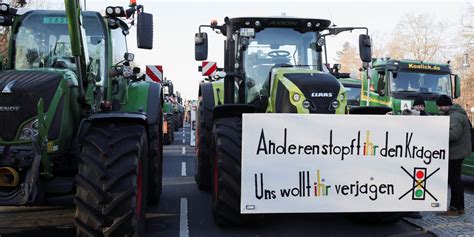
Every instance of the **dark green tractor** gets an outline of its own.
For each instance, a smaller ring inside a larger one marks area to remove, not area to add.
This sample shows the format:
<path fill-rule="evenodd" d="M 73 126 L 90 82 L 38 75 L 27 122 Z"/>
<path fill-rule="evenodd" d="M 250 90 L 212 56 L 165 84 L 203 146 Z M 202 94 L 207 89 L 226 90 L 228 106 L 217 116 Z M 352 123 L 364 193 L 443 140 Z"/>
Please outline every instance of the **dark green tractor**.
<path fill-rule="evenodd" d="M 168 80 L 166 80 L 162 82 L 164 98 L 163 111 L 163 125 L 164 143 L 165 145 L 169 145 L 173 143 L 174 141 L 174 129 L 175 125 L 174 104 L 172 100 L 171 96 L 173 93 L 174 89 L 172 82 Z"/>
<path fill-rule="evenodd" d="M 143 6 L 131 4 L 127 10 L 122 7 L 107 7 L 105 17 L 96 12 L 81 12 L 78 0 L 65 0 L 66 11 L 34 10 L 21 14 L 6 4 L 0 4 L 0 24 L 5 27 L 12 27 L 9 48 L 8 64 L 3 65 L 0 74 L 0 206 L 11 206 L 40 205 L 46 203 L 49 197 L 75 194 L 74 203 L 76 207 L 75 222 L 78 236 L 112 236 L 139 235 L 143 232 L 147 205 L 159 202 L 162 186 L 162 89 L 160 85 L 139 80 L 132 76 L 134 71 L 130 66 L 134 54 L 127 53 L 127 36 L 130 29 L 122 19 L 136 15 L 138 48 L 151 49 L 153 44 L 152 27 L 152 15 L 143 12 Z"/>
<path fill-rule="evenodd" d="M 336 35 L 342 32 L 360 29 L 369 31 L 363 27 L 330 28 L 330 20 L 281 17 L 246 17 L 244 18 L 225 18 L 223 26 L 214 22 L 209 25 L 201 25 L 195 36 L 195 59 L 199 61 L 207 60 L 208 40 L 207 33 L 201 32 L 201 28 L 207 27 L 225 36 L 224 72 L 219 73 L 220 80 L 201 84 L 199 90 L 199 106 L 197 115 L 196 172 L 196 179 L 199 189 L 212 189 L 212 210 L 215 221 L 221 225 L 233 225 L 255 222 L 255 215 L 242 215 L 240 211 L 242 142 L 242 114 L 249 113 L 346 114 L 347 91 L 340 81 L 324 68 L 322 52 L 326 52 L 325 36 Z M 360 54 L 362 61 L 366 63 L 371 62 L 371 41 L 367 33 L 359 36 Z M 400 215 L 394 216 L 382 214 L 384 217 L 362 214 L 357 219 L 381 220 L 398 219 Z M 367 113 L 367 110 L 353 110 L 359 113 Z M 384 108 L 374 112 L 386 112 Z M 369 112 L 374 113 L 369 107 Z"/>

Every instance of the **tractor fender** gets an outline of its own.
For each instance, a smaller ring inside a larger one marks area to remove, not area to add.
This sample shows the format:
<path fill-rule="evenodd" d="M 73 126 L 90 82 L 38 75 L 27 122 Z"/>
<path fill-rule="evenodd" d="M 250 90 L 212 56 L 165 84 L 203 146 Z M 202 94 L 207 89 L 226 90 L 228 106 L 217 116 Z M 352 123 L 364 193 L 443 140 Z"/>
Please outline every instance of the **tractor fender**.
<path fill-rule="evenodd" d="M 211 83 L 205 83 L 200 85 L 199 92 L 199 96 L 202 101 L 203 110 L 203 119 L 202 117 L 205 126 L 209 128 L 213 127 L 212 126 L 212 112 L 215 105 L 213 87 Z"/>
<path fill-rule="evenodd" d="M 162 107 L 162 100 L 163 102 L 162 93 L 162 88 L 161 84 L 156 83 L 152 82 L 147 82 L 141 81 L 132 83 L 128 88 L 128 97 L 127 102 L 120 107 L 120 111 L 124 112 L 133 113 L 139 113 L 144 112 L 146 115 L 148 124 L 153 124 L 157 123 L 159 114 Z"/>
<path fill-rule="evenodd" d="M 136 123 L 145 126 L 147 132 L 148 130 L 148 124 L 147 115 L 143 113 L 139 113 L 117 112 L 110 112 L 106 113 L 102 113 L 94 114 L 82 120 L 79 127 L 76 141 L 81 141 L 82 137 L 86 134 L 91 125 L 96 122 L 109 121 L 119 121 L 123 122 L 124 121 Z"/>
<path fill-rule="evenodd" d="M 163 118 L 158 118 L 158 117 L 162 108 L 163 102 L 164 101 L 161 84 L 149 82 L 148 94 L 147 105 L 147 112 L 146 110 L 148 124 L 155 124 L 158 120 Z"/>
<path fill-rule="evenodd" d="M 253 105 L 249 104 L 225 104 L 223 105 L 219 105 L 214 108 L 213 113 L 213 121 L 214 121 L 221 118 L 234 117 L 241 117 L 243 113 L 256 113 L 257 111 L 257 107 Z"/>

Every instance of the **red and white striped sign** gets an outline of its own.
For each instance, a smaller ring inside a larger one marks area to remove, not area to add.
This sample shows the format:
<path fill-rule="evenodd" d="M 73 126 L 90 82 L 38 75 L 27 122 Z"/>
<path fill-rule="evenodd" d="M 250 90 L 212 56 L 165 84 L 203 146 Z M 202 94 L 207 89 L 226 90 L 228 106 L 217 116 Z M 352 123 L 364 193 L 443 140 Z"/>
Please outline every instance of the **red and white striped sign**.
<path fill-rule="evenodd" d="M 202 75 L 205 76 L 214 76 L 216 74 L 217 70 L 217 63 L 215 62 L 203 61 L 202 64 Z"/>
<path fill-rule="evenodd" d="M 163 69 L 161 65 L 146 65 L 146 80 L 149 81 L 162 82 L 163 80 Z"/>

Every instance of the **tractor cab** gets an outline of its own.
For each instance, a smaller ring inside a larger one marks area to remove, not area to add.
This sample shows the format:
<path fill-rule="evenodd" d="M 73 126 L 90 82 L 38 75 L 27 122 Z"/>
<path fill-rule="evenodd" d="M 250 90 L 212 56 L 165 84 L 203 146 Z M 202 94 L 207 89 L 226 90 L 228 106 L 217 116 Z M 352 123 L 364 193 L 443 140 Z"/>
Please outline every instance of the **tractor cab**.
<path fill-rule="evenodd" d="M 66 15 L 64 11 L 40 10 L 26 12 L 18 19 L 19 23 L 12 38 L 11 47 L 15 49 L 11 55 L 13 60 L 9 60 L 9 67 L 16 70 L 49 68 L 50 69 L 69 69 L 76 72 L 75 59 L 72 54 Z M 92 69 L 91 73 L 100 81 L 105 79 L 105 64 L 106 60 L 105 39 L 105 34 L 101 20 L 102 17 L 97 12 L 83 12 L 84 27 L 85 29 L 89 59 L 92 63 Z"/>
<path fill-rule="evenodd" d="M 219 26 L 215 21 L 208 26 L 200 27 L 209 27 L 227 36 L 225 54 L 225 77 L 224 94 L 227 103 L 254 104 L 259 112 L 294 113 L 344 113 L 347 101 L 345 89 L 333 75 L 323 71 L 323 51 L 326 35 L 334 35 L 343 31 L 352 30 L 360 28 L 330 28 L 330 20 L 284 17 L 256 17 L 252 18 L 226 18 L 224 24 Z M 195 37 L 196 53 L 196 60 L 205 60 L 207 56 L 207 33 L 199 31 Z"/>

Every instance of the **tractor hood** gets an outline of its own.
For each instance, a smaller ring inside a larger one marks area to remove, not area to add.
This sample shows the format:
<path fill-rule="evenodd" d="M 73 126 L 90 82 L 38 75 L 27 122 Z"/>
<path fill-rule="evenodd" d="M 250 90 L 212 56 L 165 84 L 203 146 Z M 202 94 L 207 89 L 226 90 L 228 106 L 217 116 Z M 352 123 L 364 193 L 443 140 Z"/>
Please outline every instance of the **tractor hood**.
<path fill-rule="evenodd" d="M 329 74 L 314 70 L 280 68 L 276 68 L 271 72 L 274 74 L 272 83 L 274 92 L 274 96 L 275 100 L 273 106 L 274 111 L 278 113 L 321 113 L 325 114 L 344 113 L 347 102 L 344 86 L 333 76 Z"/>
<path fill-rule="evenodd" d="M 40 98 L 44 100 L 45 109 L 48 110 L 50 104 L 57 89 L 58 85 L 62 78 L 61 74 L 45 71 L 12 71 L 0 71 L 0 139 L 4 141 L 12 141 L 16 139 L 20 127 L 23 123 L 37 115 L 37 105 Z"/>

